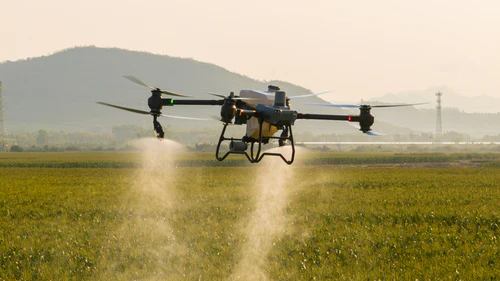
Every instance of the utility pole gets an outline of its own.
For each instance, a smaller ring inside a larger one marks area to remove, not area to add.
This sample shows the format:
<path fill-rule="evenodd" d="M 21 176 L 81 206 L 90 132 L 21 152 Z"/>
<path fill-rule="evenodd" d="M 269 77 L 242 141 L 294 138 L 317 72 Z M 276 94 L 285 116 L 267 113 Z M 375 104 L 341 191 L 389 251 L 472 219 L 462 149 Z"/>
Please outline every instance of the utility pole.
<path fill-rule="evenodd" d="M 437 110 L 436 129 L 435 140 L 439 142 L 440 140 L 441 142 L 442 132 L 442 126 L 441 113 L 442 107 L 441 98 L 442 94 L 441 92 L 437 92 L 436 94 L 437 100 L 437 104 L 436 108 Z"/>
<path fill-rule="evenodd" d="M 5 102 L 3 84 L 1 80 L 0 82 L 0 141 L 1 149 L 0 151 L 6 152 L 8 151 L 7 134 L 7 130 L 5 122 Z"/>

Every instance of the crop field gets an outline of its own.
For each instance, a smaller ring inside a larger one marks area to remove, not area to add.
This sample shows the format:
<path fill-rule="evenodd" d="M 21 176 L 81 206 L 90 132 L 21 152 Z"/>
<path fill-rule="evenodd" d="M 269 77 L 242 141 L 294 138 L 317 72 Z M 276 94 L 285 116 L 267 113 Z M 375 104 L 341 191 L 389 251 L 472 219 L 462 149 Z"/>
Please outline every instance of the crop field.
<path fill-rule="evenodd" d="M 118 153 L 0 153 L 0 280 L 446 280 L 500 280 L 500 154 L 397 154 L 311 153 L 302 150 L 297 156 L 298 161 L 289 167 L 279 159 L 266 159 L 260 164 L 247 164 L 237 156 L 226 164 L 217 163 L 212 154 L 178 153 L 178 149 L 159 147 L 140 152 Z"/>

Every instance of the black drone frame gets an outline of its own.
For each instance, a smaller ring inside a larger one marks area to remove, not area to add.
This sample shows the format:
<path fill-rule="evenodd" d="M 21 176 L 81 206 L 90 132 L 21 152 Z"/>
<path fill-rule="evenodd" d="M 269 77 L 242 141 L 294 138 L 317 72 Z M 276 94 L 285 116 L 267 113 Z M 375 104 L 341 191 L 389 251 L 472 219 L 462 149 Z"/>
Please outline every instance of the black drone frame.
<path fill-rule="evenodd" d="M 253 114 L 251 116 L 258 118 L 259 124 L 259 135 L 257 139 L 247 137 L 239 138 L 229 138 L 225 136 L 227 127 L 234 116 L 230 116 L 229 120 L 223 123 L 223 128 L 217 146 L 215 156 L 218 161 L 222 161 L 232 154 L 245 155 L 249 162 L 254 163 L 258 163 L 262 160 L 264 156 L 278 156 L 286 163 L 290 165 L 294 162 L 296 148 L 295 147 L 292 129 L 293 123 L 275 126 L 283 131 L 281 135 L 277 136 L 264 137 L 262 128 L 264 123 L 264 118 L 258 113 L 252 110 Z M 296 119 L 327 120 L 355 122 L 359 122 L 361 128 L 360 130 L 364 132 L 371 131 L 370 127 L 374 121 L 373 115 L 371 115 L 369 106 L 362 106 L 360 115 L 339 115 L 311 114 L 297 113 Z M 226 99 L 220 100 L 195 100 L 161 99 L 162 106 L 187 105 L 219 105 L 224 106 L 228 100 Z M 288 159 L 280 153 L 266 152 L 262 152 L 262 145 L 268 142 L 271 138 L 279 141 L 280 146 L 284 146 L 287 141 L 289 141 L 292 149 L 290 158 Z M 250 153 L 246 152 L 246 148 L 240 151 L 234 151 L 230 149 L 221 156 L 220 149 L 222 142 L 230 141 L 230 148 L 236 142 L 240 142 L 250 144 Z M 245 103 L 233 100 L 229 100 L 232 102 L 231 106 L 245 107 Z"/>
<path fill-rule="evenodd" d="M 137 84 L 150 88 L 152 95 L 148 100 L 149 112 L 120 106 L 102 102 L 97 102 L 100 104 L 136 113 L 153 116 L 153 124 L 155 133 L 158 138 L 163 139 L 164 132 L 157 118 L 161 116 L 188 119 L 198 119 L 176 116 L 163 115 L 161 110 L 164 106 L 183 105 L 206 105 L 221 106 L 221 116 L 220 120 L 224 125 L 216 149 L 216 160 L 223 161 L 229 154 L 242 154 L 252 163 L 258 163 L 266 156 L 279 156 L 286 164 L 292 164 L 295 157 L 295 147 L 292 128 L 296 119 L 330 120 L 355 122 L 359 123 L 360 132 L 371 134 L 371 126 L 374 122 L 374 117 L 370 114 L 371 105 L 359 105 L 360 115 L 354 115 L 302 114 L 290 108 L 289 101 L 284 91 L 279 91 L 279 87 L 269 85 L 269 89 L 275 91 L 275 99 L 274 106 L 260 105 L 255 108 L 242 101 L 250 98 L 235 97 L 233 92 L 227 97 L 221 95 L 211 94 L 223 98 L 218 100 L 185 100 L 163 99 L 162 94 L 181 97 L 189 97 L 150 86 L 132 76 L 123 76 L 127 79 Z M 235 118 L 235 124 L 241 125 L 246 123 L 252 117 L 257 118 L 259 127 L 259 134 L 257 139 L 246 135 L 242 138 L 229 138 L 225 137 L 227 127 Z M 262 145 L 268 143 L 270 139 L 277 139 L 281 148 L 288 140 L 292 146 L 291 158 L 287 159 L 280 153 L 262 152 Z M 278 137 L 272 136 L 263 136 L 263 123 L 275 126 L 278 130 L 282 130 L 282 134 Z M 221 156 L 220 151 L 221 143 L 230 141 L 229 151 Z M 407 106 L 411 104 L 401 105 L 381 105 L 377 107 Z M 246 152 L 249 143 L 250 145 L 250 153 Z M 303 96 L 296 96 L 293 98 L 312 96 L 307 95 Z M 325 104 L 326 106 L 338 106 L 338 105 Z M 346 106 L 353 108 L 350 104 Z"/>
<path fill-rule="evenodd" d="M 223 128 L 216 149 L 216 159 L 221 162 L 231 154 L 245 155 L 249 162 L 254 163 L 258 163 L 262 160 L 264 156 L 279 156 L 286 164 L 292 164 L 295 157 L 295 147 L 293 139 L 293 135 L 291 125 L 287 125 L 283 127 L 283 133 L 278 137 L 273 136 L 265 137 L 262 134 L 262 129 L 264 121 L 262 118 L 258 118 L 259 122 L 259 135 L 258 139 L 248 138 L 229 138 L 225 137 L 226 130 L 229 123 L 223 123 Z M 291 159 L 288 159 L 280 153 L 262 152 L 262 144 L 270 139 L 275 139 L 279 140 L 280 146 L 284 146 L 285 141 L 290 141 L 292 149 Z M 185 105 L 224 105 L 227 99 L 221 100 L 184 100 L 162 99 L 162 106 Z M 231 151 L 231 149 L 221 156 L 220 149 L 222 143 L 230 140 L 230 148 L 235 141 L 250 143 L 250 153 L 243 151 Z M 255 152 L 255 144 L 258 144 Z M 236 104 L 237 100 L 233 102 Z"/>

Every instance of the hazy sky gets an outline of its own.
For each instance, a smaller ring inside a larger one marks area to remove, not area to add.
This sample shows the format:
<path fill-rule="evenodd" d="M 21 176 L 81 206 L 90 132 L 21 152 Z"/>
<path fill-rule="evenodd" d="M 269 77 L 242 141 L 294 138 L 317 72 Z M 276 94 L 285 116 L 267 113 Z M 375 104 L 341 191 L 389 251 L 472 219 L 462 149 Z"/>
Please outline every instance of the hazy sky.
<path fill-rule="evenodd" d="M 126 0 L 89 0 L 83 1 L 61 0 L 0 0 L 0 61 L 47 55 L 59 50 L 75 46 L 90 45 L 138 50 L 180 57 L 187 57 L 216 64 L 229 70 L 261 80 L 281 79 L 301 85 L 314 91 L 335 90 L 333 95 L 346 96 L 345 101 L 408 90 L 422 90 L 433 86 L 446 85 L 467 96 L 488 95 L 500 98 L 500 1 L 424 0 L 331 1 L 259 0 L 248 1 L 226 0 L 195 1 L 151 0 L 134 1 Z"/>

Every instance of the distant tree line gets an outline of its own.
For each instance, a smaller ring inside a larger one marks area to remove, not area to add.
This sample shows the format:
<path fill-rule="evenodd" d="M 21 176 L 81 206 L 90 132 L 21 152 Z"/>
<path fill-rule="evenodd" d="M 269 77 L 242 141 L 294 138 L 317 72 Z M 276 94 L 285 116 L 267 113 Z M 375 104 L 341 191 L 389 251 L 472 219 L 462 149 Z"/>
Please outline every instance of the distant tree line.
<path fill-rule="evenodd" d="M 294 138 L 298 141 L 313 142 L 321 142 L 323 141 L 328 142 L 363 142 L 361 141 L 371 142 L 375 141 L 379 142 L 435 142 L 439 141 L 446 142 L 463 142 L 474 141 L 489 142 L 500 141 L 500 135 L 494 136 L 484 136 L 483 138 L 475 139 L 470 136 L 470 135 L 453 131 L 449 131 L 444 133 L 437 139 L 433 133 L 423 132 L 418 133 L 416 132 L 411 132 L 408 134 L 400 134 L 380 136 L 375 137 L 363 134 L 358 132 L 342 134 L 326 134 L 316 135 L 312 132 L 304 132 L 300 134 L 296 134 Z"/>
<path fill-rule="evenodd" d="M 61 131 L 55 132 L 42 129 L 35 132 L 20 132 L 10 133 L 7 138 L 12 152 L 48 152 L 71 151 L 103 151 L 126 150 L 135 149 L 128 143 L 135 139 L 154 136 L 151 128 L 147 128 L 136 125 L 113 126 L 110 133 L 71 132 Z M 378 137 L 369 136 L 358 132 L 342 134 L 323 134 L 317 135 L 310 131 L 295 134 L 295 141 L 305 142 L 309 141 L 340 142 L 364 141 L 368 142 L 375 141 L 398 142 L 432 142 L 436 141 L 434 134 L 427 132 L 390 135 Z M 169 139 L 183 143 L 196 151 L 215 151 L 220 132 L 220 127 L 212 127 L 200 129 L 182 129 L 165 127 L 166 135 Z M 444 133 L 438 140 L 444 142 L 471 142 L 475 141 L 490 142 L 500 142 L 500 135 L 487 135 L 480 139 L 473 139 L 470 135 L 457 132 L 450 131 Z M 238 137 L 244 134 L 244 126 L 238 128 L 230 134 Z"/>
<path fill-rule="evenodd" d="M 121 126 L 114 126 L 111 133 L 99 133 L 101 134 L 86 132 L 70 132 L 62 131 L 54 132 L 41 129 L 35 132 L 19 132 L 11 133 L 6 137 L 11 145 L 11 151 L 31 151 L 35 152 L 42 151 L 72 151 L 95 150 L 114 150 L 122 148 L 126 146 L 128 141 L 146 136 L 151 133 L 144 128 L 134 125 L 123 125 Z"/>

